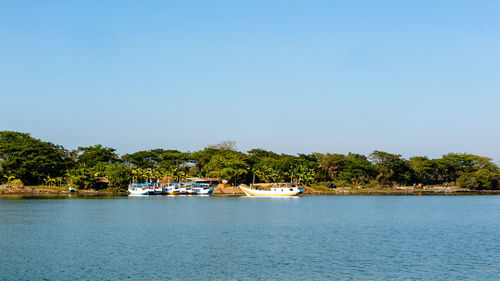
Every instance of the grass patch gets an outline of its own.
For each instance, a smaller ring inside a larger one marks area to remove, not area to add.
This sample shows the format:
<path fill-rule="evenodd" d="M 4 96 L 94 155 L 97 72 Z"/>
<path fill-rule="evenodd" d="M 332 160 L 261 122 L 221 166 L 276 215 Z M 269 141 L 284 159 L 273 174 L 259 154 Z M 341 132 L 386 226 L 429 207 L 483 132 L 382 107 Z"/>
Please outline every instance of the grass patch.
<path fill-rule="evenodd" d="M 26 188 L 28 188 L 40 190 L 51 190 L 64 191 L 68 191 L 68 187 L 66 186 L 50 186 L 42 185 L 39 185 L 35 186 L 26 186 Z"/>

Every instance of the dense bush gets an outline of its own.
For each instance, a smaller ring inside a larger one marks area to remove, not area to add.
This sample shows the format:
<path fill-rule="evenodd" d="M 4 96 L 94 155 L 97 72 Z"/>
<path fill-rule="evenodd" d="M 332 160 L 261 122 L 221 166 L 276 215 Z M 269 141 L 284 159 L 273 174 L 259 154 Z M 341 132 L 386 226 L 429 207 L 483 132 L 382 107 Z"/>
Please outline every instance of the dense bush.
<path fill-rule="evenodd" d="M 500 175 L 498 172 L 491 171 L 486 169 L 480 169 L 476 171 L 469 173 L 463 173 L 457 180 L 457 182 L 460 187 L 478 190 L 492 190 L 499 189 Z"/>

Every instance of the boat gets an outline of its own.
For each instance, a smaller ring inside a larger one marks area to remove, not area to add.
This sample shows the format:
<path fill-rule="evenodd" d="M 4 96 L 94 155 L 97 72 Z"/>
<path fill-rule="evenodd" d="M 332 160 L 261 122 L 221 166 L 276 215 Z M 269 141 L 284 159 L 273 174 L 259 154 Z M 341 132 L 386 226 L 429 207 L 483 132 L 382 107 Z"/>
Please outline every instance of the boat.
<path fill-rule="evenodd" d="M 179 184 L 170 184 L 163 188 L 163 194 L 174 195 L 178 195 L 180 192 L 180 188 Z"/>
<path fill-rule="evenodd" d="M 279 196 L 297 196 L 304 192 L 304 189 L 300 186 L 296 184 L 292 183 L 278 183 L 280 184 L 275 184 L 268 190 L 263 190 L 252 187 L 247 187 L 240 185 L 239 188 L 248 196 L 274 197 Z"/>
<path fill-rule="evenodd" d="M 192 186 L 192 191 L 197 195 L 211 195 L 213 192 L 213 187 L 210 185 L 205 183 L 201 183 L 199 184 L 194 184 L 193 188 Z"/>
<path fill-rule="evenodd" d="M 194 183 L 185 183 L 181 185 L 183 186 L 181 188 L 180 186 L 179 193 L 181 195 L 193 195 L 196 193 L 193 190 Z"/>
<path fill-rule="evenodd" d="M 152 188 L 152 184 L 146 183 L 131 183 L 130 185 L 129 183 L 128 191 L 130 194 L 131 195 L 151 195 L 155 194 L 155 190 L 156 189 Z"/>

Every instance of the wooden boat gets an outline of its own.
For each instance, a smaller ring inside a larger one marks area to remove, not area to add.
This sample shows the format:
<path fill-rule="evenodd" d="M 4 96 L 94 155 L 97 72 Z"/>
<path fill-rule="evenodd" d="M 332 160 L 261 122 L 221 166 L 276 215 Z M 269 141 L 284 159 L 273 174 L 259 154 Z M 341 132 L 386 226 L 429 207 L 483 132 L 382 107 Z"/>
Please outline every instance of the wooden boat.
<path fill-rule="evenodd" d="M 247 187 L 240 185 L 239 188 L 248 196 L 274 197 L 281 196 L 297 196 L 304 192 L 302 187 L 292 183 L 282 183 L 271 186 L 270 190 L 262 190 L 251 187 Z"/>

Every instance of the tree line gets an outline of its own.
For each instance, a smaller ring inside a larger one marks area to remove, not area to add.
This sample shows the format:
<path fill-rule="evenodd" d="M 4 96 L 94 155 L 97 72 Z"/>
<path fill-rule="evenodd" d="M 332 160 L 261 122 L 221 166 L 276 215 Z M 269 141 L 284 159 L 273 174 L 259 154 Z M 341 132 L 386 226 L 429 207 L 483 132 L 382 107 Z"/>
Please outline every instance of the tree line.
<path fill-rule="evenodd" d="M 149 180 L 174 181 L 182 181 L 189 177 L 213 177 L 226 180 L 233 184 L 256 182 L 299 182 L 307 185 L 366 186 L 425 185 L 457 185 L 461 187 L 479 190 L 485 189 L 490 190 L 499 188 L 500 176 L 500 168 L 489 158 L 470 154 L 448 153 L 437 159 L 430 159 L 424 156 L 417 156 L 406 159 L 400 155 L 376 150 L 368 156 L 354 153 L 342 154 L 318 153 L 290 155 L 277 153 L 261 149 L 253 149 L 244 153 L 236 150 L 234 142 L 229 141 L 207 147 L 196 152 L 182 152 L 177 150 L 155 149 L 121 155 L 117 154 L 115 149 L 98 145 L 82 147 L 70 151 L 59 145 L 33 138 L 30 134 L 11 131 L 0 131 L 0 182 L 8 182 L 15 179 L 20 180 L 26 185 L 62 185 L 69 184 L 81 188 L 97 188 L 99 179 L 106 178 L 111 187 L 123 188 L 131 181 L 142 182 Z"/>

